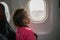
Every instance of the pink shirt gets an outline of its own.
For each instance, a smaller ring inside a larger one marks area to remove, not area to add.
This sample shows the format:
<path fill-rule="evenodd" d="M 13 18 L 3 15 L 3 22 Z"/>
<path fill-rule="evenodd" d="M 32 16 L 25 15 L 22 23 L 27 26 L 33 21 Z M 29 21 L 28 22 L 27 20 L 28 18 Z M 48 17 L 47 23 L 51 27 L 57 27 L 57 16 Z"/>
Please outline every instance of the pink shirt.
<path fill-rule="evenodd" d="M 32 28 L 24 27 L 20 27 L 22 28 L 17 28 L 16 33 L 16 40 L 35 40 L 35 36 L 31 29 Z"/>

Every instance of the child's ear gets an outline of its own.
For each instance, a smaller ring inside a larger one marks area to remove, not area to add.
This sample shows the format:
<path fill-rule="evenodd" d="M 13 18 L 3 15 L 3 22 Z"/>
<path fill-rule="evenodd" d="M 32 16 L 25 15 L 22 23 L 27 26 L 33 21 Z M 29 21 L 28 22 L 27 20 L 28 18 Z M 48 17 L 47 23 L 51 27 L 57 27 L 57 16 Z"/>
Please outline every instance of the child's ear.
<path fill-rule="evenodd" d="M 26 23 L 26 19 L 24 17 L 23 21 L 24 25 Z"/>
<path fill-rule="evenodd" d="M 30 24 L 30 20 L 28 18 L 24 18 L 23 22 L 26 24 Z"/>

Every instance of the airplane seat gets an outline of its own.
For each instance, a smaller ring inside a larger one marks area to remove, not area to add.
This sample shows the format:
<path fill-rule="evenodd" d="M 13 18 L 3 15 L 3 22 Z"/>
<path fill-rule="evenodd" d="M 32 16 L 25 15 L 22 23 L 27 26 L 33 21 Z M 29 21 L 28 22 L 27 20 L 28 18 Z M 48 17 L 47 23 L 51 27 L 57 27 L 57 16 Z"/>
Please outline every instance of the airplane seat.
<path fill-rule="evenodd" d="M 3 24 L 3 16 L 2 18 L 3 14 L 2 8 L 3 8 L 1 4 L 0 5 L 0 40 L 7 40 L 7 38 L 4 34 L 7 32 L 4 30 L 5 31 L 1 30 L 5 28 L 2 26 L 5 26 L 5 24 Z"/>
<path fill-rule="evenodd" d="M 4 2 L 0 2 L 0 40 L 15 40 L 15 32 L 11 26 L 10 27 L 8 20 L 9 20 L 9 16 L 7 19 L 8 10 L 8 7 L 6 3 Z M 6 12 L 6 10 L 7 10 L 7 11 Z"/>
<path fill-rule="evenodd" d="M 8 40 L 8 38 L 4 35 L 0 33 L 0 40 Z"/>

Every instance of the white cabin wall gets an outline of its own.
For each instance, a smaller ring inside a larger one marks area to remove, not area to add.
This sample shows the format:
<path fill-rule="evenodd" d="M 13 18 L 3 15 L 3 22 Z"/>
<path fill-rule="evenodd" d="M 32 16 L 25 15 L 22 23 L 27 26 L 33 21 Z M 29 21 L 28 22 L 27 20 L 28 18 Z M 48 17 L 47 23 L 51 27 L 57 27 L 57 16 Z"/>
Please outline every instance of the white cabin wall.
<path fill-rule="evenodd" d="M 54 26 L 54 30 L 53 31 L 55 32 L 53 32 L 55 39 L 56 40 L 60 40 L 59 36 L 60 38 L 59 34 L 60 36 L 60 30 L 59 32 L 60 28 L 60 18 L 59 14 L 60 16 L 59 11 L 59 0 L 53 0 L 53 8 L 54 6 L 53 10 L 53 14 L 54 18 L 53 16 L 54 21 L 53 22 Z"/>
<path fill-rule="evenodd" d="M 5 2 L 8 6 L 10 11 L 10 15 L 12 11 L 11 3 L 11 0 L 1 0 L 0 2 Z"/>
<path fill-rule="evenodd" d="M 27 9 L 28 8 L 27 4 L 28 6 L 28 1 L 30 0 L 11 0 L 12 10 L 13 11 L 17 10 L 15 9 L 23 8 Z"/>
<path fill-rule="evenodd" d="M 51 5 L 52 9 L 51 12 L 52 10 L 53 20 L 53 29 L 51 33 L 50 34 L 40 35 L 39 36 L 38 40 L 60 40 L 60 30 L 59 32 L 60 28 L 60 23 L 59 19 L 60 21 L 59 10 L 59 3 L 58 5 L 59 1 L 57 0 L 51 0 L 52 7 Z M 51 2 L 49 0 L 46 1 Z"/>

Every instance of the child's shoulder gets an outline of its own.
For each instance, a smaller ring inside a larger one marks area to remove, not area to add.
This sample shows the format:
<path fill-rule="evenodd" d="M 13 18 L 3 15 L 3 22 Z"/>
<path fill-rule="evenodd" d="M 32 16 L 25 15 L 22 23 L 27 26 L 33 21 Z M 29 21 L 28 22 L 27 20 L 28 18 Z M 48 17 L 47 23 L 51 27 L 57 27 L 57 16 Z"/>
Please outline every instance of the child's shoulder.
<path fill-rule="evenodd" d="M 22 28 L 17 28 L 18 31 L 27 31 L 32 29 L 28 27 L 20 27 Z"/>
<path fill-rule="evenodd" d="M 31 28 L 27 27 L 22 27 L 20 28 L 19 28 L 15 31 L 18 33 L 23 34 L 32 33 L 32 32 Z"/>

